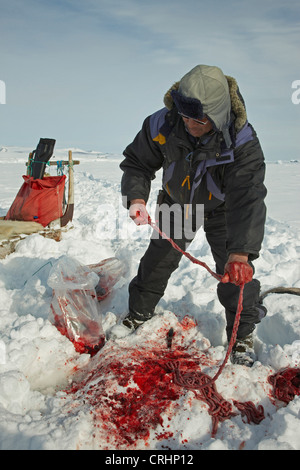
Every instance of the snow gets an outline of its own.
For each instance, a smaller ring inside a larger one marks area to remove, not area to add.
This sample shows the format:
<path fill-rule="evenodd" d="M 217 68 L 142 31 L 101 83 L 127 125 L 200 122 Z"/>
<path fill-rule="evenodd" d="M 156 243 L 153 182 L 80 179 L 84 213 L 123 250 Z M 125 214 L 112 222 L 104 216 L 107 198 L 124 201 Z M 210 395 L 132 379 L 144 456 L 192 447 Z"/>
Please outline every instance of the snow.
<path fill-rule="evenodd" d="M 268 376 L 285 367 L 300 367 L 300 297 L 287 294 L 270 294 L 264 301 L 269 313 L 256 330 L 255 349 L 259 359 L 251 369 L 228 363 L 216 384 L 219 392 L 228 400 L 250 401 L 264 406 L 265 418 L 259 425 L 245 423 L 240 414 L 219 424 L 217 435 L 211 438 L 211 418 L 204 403 L 196 399 L 192 392 L 183 393 L 170 409 L 162 409 L 160 424 L 149 424 L 149 434 L 126 446 L 107 424 L 114 412 L 107 398 L 98 404 L 91 401 L 91 387 L 106 384 L 108 394 L 125 392 L 112 371 L 117 360 L 128 370 L 129 364 L 149 354 L 164 354 L 166 332 L 172 326 L 175 332 L 173 348 L 184 346 L 191 355 L 206 355 L 205 372 L 213 376 L 226 353 L 225 322 L 223 310 L 216 297 L 216 282 L 207 271 L 183 258 L 178 269 L 172 276 L 165 295 L 158 306 L 157 315 L 128 338 L 108 341 L 102 350 L 94 357 L 76 352 L 72 343 L 58 332 L 49 320 L 52 291 L 47 282 L 51 269 L 62 256 L 70 257 L 85 265 L 96 263 L 114 255 L 125 262 L 128 270 L 101 305 L 103 329 L 107 332 L 126 314 L 129 282 L 136 273 L 139 261 L 149 242 L 150 227 L 136 227 L 128 217 L 120 198 L 120 162 L 123 156 L 72 148 L 74 159 L 80 160 L 80 165 L 74 167 L 75 185 L 75 210 L 72 228 L 64 232 L 60 243 L 35 233 L 17 243 L 15 252 L 0 261 L 0 449 L 53 450 L 93 449 L 204 450 L 300 450 L 299 424 L 300 410 L 300 396 L 286 406 L 271 399 Z M 299 183 L 300 163 L 296 161 L 267 162 L 268 214 L 265 236 L 260 258 L 255 262 L 256 276 L 260 279 L 263 291 L 276 286 L 300 287 L 299 240 Z M 5 215 L 22 183 L 28 154 L 32 149 L 0 146 L 0 217 Z M 193 255 L 214 269 L 213 258 L 201 229 L 189 249 Z M 152 216 L 160 180 L 159 174 L 153 184 L 149 208 Z M 67 158 L 68 149 L 57 149 L 54 154 L 58 160 Z M 85 383 L 76 393 L 70 393 L 70 387 L 78 383 Z M 188 317 L 190 322 L 187 329 L 182 326 Z"/>

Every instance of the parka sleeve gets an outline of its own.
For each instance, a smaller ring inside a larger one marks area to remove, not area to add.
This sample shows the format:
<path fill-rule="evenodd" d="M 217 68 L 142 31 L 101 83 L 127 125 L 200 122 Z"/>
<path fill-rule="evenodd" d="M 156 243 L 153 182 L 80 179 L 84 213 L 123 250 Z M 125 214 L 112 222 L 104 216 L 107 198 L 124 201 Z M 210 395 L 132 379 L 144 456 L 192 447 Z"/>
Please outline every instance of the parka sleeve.
<path fill-rule="evenodd" d="M 132 199 L 143 199 L 147 203 L 151 187 L 151 182 L 155 177 L 155 173 L 162 167 L 163 161 L 163 155 L 156 144 L 151 137 L 150 126 L 150 117 L 147 117 L 144 122 L 141 130 L 137 135 L 132 143 L 128 145 L 123 153 L 125 159 L 121 162 L 120 167 L 123 172 L 121 183 L 121 188 L 122 196 L 126 199 L 124 205 L 128 207 L 129 203 Z"/>
<path fill-rule="evenodd" d="M 264 228 L 266 217 L 266 208 L 264 200 L 267 193 L 264 183 L 265 171 L 265 165 L 263 152 L 255 132 L 251 126 L 252 132 L 252 139 L 236 148 L 235 151 L 235 159 L 233 163 L 226 165 L 224 178 L 225 190 L 225 202 L 227 229 L 227 248 L 228 254 L 242 252 L 249 253 L 249 260 L 255 260 L 259 255 L 264 234 Z"/>

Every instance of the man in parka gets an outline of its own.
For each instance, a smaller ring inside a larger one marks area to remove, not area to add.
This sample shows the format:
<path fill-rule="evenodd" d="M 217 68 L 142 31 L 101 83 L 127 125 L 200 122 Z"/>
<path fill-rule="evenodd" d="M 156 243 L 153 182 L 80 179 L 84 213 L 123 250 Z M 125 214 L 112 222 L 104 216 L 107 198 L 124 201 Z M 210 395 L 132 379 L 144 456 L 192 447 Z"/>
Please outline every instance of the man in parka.
<path fill-rule="evenodd" d="M 152 180 L 159 169 L 163 168 L 163 181 L 158 200 L 159 205 L 165 204 L 182 208 L 182 218 L 191 217 L 193 227 L 200 228 L 196 218 L 198 206 L 204 207 L 204 230 L 216 264 L 216 272 L 224 277 L 217 290 L 219 300 L 225 308 L 228 342 L 231 336 L 238 300 L 240 284 L 245 283 L 243 307 L 237 338 L 231 358 L 232 362 L 251 366 L 255 359 L 253 348 L 253 333 L 255 326 L 266 315 L 266 309 L 259 302 L 260 282 L 252 277 L 254 270 L 252 262 L 258 257 L 263 237 L 266 212 L 264 201 L 266 194 L 264 183 L 265 168 L 263 152 L 253 127 L 248 123 L 244 102 L 235 79 L 225 75 L 217 66 L 197 65 L 167 92 L 164 98 L 165 107 L 145 119 L 141 130 L 124 152 L 125 159 L 120 166 L 123 171 L 121 188 L 130 216 L 137 225 L 147 223 L 148 214 L 146 208 Z M 129 288 L 129 311 L 122 323 L 123 331 L 131 332 L 154 315 L 155 307 L 163 295 L 172 272 L 177 268 L 182 255 L 166 240 L 160 237 L 152 237 L 148 248 L 140 263 L 137 275 L 131 282 Z M 190 241 L 182 230 L 180 235 L 175 230 L 175 223 L 171 213 L 170 236 L 174 237 L 177 244 L 184 250 Z"/>

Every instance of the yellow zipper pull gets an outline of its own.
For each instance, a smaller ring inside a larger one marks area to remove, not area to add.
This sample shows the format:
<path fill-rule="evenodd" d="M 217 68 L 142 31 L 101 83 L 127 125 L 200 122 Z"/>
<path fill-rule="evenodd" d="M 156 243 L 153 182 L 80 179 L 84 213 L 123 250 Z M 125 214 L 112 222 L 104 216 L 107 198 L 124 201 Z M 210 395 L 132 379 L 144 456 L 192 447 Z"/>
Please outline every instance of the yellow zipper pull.
<path fill-rule="evenodd" d="M 191 176 L 187 175 L 183 182 L 182 181 L 182 186 L 181 184 L 182 188 L 185 184 L 187 180 L 188 186 L 189 191 L 190 189 L 190 177 Z"/>

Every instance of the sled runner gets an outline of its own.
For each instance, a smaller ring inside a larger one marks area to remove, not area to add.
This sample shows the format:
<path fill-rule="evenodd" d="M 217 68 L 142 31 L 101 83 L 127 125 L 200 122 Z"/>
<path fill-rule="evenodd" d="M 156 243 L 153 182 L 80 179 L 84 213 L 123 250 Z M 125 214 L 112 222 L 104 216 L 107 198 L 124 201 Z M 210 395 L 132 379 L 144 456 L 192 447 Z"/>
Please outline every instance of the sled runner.
<path fill-rule="evenodd" d="M 48 238 L 52 238 L 59 242 L 62 231 L 68 229 L 73 218 L 74 206 L 74 179 L 73 166 L 79 164 L 79 161 L 74 161 L 72 155 L 72 151 L 68 151 L 68 159 L 61 161 L 49 161 L 53 154 L 54 147 L 55 143 L 55 139 L 40 139 L 37 149 L 29 154 L 28 162 L 26 163 L 27 169 L 26 175 L 23 175 L 24 182 L 5 217 L 0 217 L 0 259 L 13 252 L 18 241 L 33 233 L 38 233 Z M 45 172 L 46 165 L 50 166 L 56 166 L 58 175 L 54 176 L 46 175 Z M 68 175 L 68 182 L 67 201 L 66 194 L 65 182 Z M 67 168 L 67 176 L 63 174 L 66 166 Z"/>

